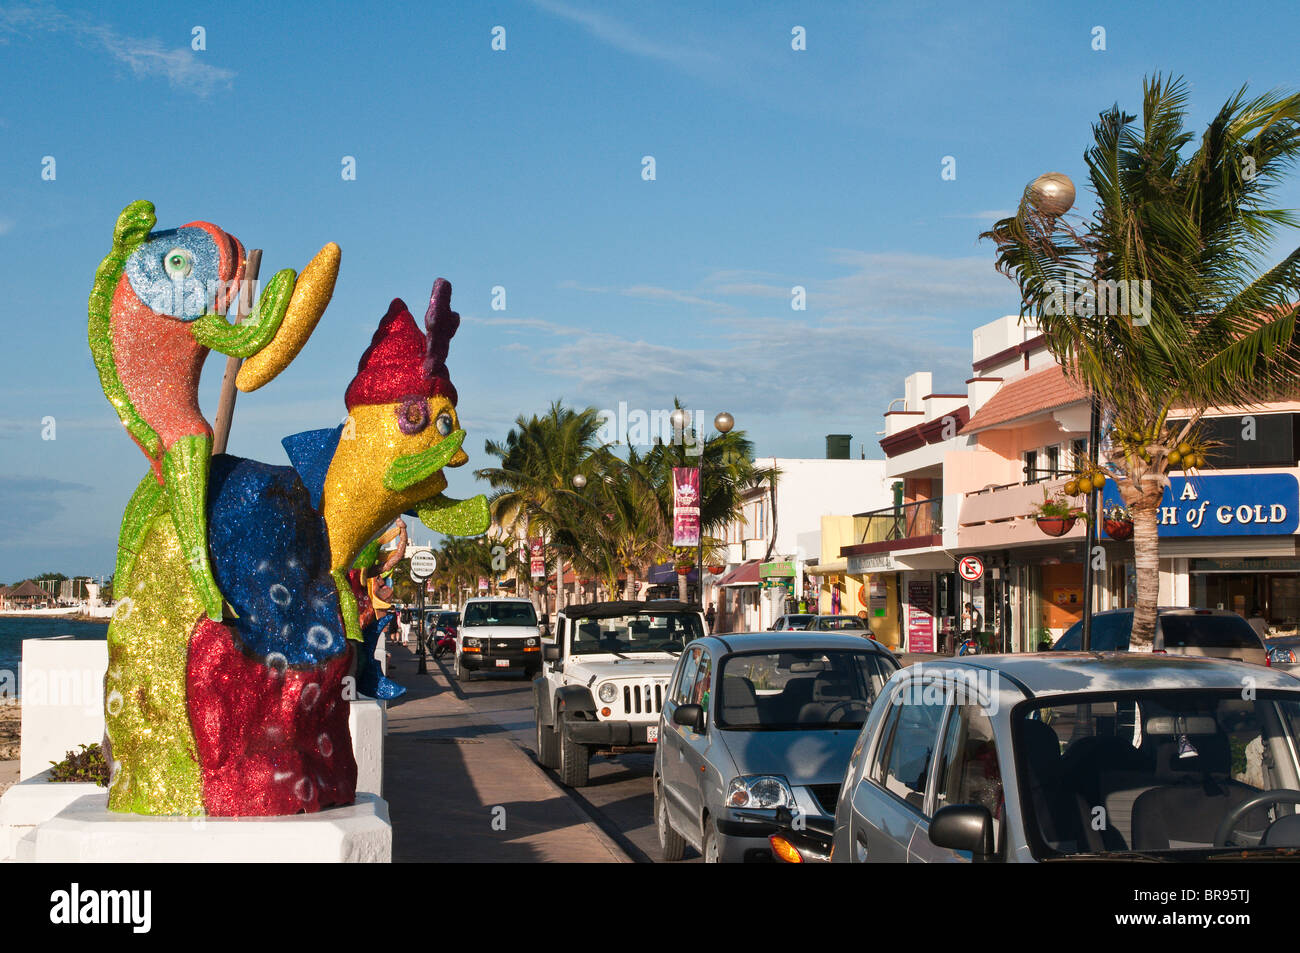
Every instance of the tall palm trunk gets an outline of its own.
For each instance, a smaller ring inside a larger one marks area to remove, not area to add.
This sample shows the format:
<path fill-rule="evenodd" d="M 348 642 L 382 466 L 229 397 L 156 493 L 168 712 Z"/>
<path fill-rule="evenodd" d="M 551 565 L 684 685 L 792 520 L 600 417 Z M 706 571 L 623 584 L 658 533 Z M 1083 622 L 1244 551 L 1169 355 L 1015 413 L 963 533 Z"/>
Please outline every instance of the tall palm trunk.
<path fill-rule="evenodd" d="M 1148 479 L 1144 484 L 1142 491 L 1128 506 L 1134 525 L 1133 541 L 1136 576 L 1137 599 L 1132 622 L 1131 643 L 1149 648 L 1153 642 L 1159 593 L 1158 513 L 1162 498 L 1162 489 L 1154 479 Z"/>
<path fill-rule="evenodd" d="M 687 602 L 688 574 L 679 574 L 677 577 L 678 583 L 679 601 L 683 602 Z"/>

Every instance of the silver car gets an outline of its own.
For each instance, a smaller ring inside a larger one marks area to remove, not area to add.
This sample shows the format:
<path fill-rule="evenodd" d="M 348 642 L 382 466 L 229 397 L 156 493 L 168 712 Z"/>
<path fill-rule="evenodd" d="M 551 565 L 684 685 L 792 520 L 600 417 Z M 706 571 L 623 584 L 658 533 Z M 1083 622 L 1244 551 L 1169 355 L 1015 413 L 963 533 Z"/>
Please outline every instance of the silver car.
<path fill-rule="evenodd" d="M 690 643 L 678 659 L 662 709 L 653 775 L 655 817 L 661 849 L 668 860 L 680 860 L 688 844 L 710 862 L 772 859 L 768 836 L 777 831 L 776 812 L 782 808 L 808 816 L 831 817 L 852 748 L 877 696 L 899 665 L 885 647 L 857 636 L 802 632 L 776 632 L 703 637 Z"/>
<path fill-rule="evenodd" d="M 1150 654 L 1051 653 L 981 657 L 915 665 L 895 675 L 874 707 L 853 752 L 835 814 L 833 862 L 1033 861 L 1091 859 L 1207 860 L 1293 855 L 1300 844 L 1300 762 L 1300 681 L 1254 664 L 1208 658 Z"/>

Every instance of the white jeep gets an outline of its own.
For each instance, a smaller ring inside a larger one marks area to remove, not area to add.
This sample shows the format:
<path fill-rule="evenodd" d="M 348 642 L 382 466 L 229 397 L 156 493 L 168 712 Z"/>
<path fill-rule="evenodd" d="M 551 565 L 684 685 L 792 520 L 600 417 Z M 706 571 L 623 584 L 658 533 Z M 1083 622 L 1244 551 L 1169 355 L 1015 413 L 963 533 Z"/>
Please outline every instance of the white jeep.
<path fill-rule="evenodd" d="M 544 766 L 558 770 L 564 785 L 582 787 L 588 782 L 590 757 L 597 753 L 618 754 L 634 751 L 652 752 L 657 742 L 661 708 L 678 656 L 688 642 L 707 634 L 700 607 L 669 600 L 609 602 L 567 607 L 558 613 L 552 632 L 542 644 L 542 673 L 533 681 L 538 761 Z"/>

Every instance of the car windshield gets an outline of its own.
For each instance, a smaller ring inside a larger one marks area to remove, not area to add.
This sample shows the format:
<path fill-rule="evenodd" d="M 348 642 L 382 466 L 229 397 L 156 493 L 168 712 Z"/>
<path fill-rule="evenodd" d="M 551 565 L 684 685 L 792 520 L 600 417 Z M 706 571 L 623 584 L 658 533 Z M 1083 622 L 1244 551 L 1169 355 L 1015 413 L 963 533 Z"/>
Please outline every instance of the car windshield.
<path fill-rule="evenodd" d="M 1214 614 L 1170 613 L 1160 615 L 1160 623 L 1164 638 L 1164 645 L 1168 648 L 1190 646 L 1194 647 L 1235 649 L 1242 648 L 1260 649 L 1261 640 L 1245 619 L 1235 614 Z"/>
<path fill-rule="evenodd" d="M 1224 854 L 1300 847 L 1300 818 L 1295 814 L 1300 797 L 1300 781 L 1293 753 L 1300 716 L 1300 693 L 1193 690 L 1153 690 L 1148 692 L 1081 696 L 1022 706 L 1013 713 L 1015 747 L 1024 781 L 1020 792 L 1032 851 L 1041 859 L 1140 853 L 1179 859 L 1200 859 Z"/>
<path fill-rule="evenodd" d="M 794 649 L 776 652 L 731 655 L 724 660 L 718 684 L 717 725 L 726 730 L 776 730 L 857 729 L 865 720 L 871 703 L 894 669 L 892 662 L 883 662 L 877 653 L 844 650 Z"/>
<path fill-rule="evenodd" d="M 651 610 L 633 614 L 601 618 L 578 618 L 569 621 L 572 627 L 571 652 L 576 655 L 611 654 L 625 655 L 641 653 L 660 652 L 679 653 L 685 644 L 704 635 L 698 614 L 686 612 L 655 612 Z"/>
<path fill-rule="evenodd" d="M 818 617 L 811 615 L 792 615 L 785 618 L 785 627 L 792 629 L 804 629 Z"/>
<path fill-rule="evenodd" d="M 465 608 L 463 627 L 490 626 L 530 626 L 535 628 L 538 624 L 533 606 L 526 602 L 503 602 L 490 601 L 469 603 Z"/>
<path fill-rule="evenodd" d="M 865 623 L 860 619 L 852 616 L 833 616 L 819 619 L 817 626 L 818 630 L 832 631 L 850 629 L 866 629 Z"/>

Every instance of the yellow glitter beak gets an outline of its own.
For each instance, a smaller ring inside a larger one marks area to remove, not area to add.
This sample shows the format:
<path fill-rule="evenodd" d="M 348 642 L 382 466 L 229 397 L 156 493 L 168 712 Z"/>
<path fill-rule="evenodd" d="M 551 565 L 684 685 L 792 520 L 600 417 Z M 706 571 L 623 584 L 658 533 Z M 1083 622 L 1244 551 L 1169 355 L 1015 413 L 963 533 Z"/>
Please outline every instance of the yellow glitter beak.
<path fill-rule="evenodd" d="M 331 299 L 341 260 L 341 250 L 337 244 L 329 243 L 321 249 L 298 277 L 284 318 L 274 337 L 266 346 L 243 362 L 236 379 L 236 386 L 240 391 L 250 392 L 267 384 L 283 371 L 300 352 L 317 325 Z"/>

